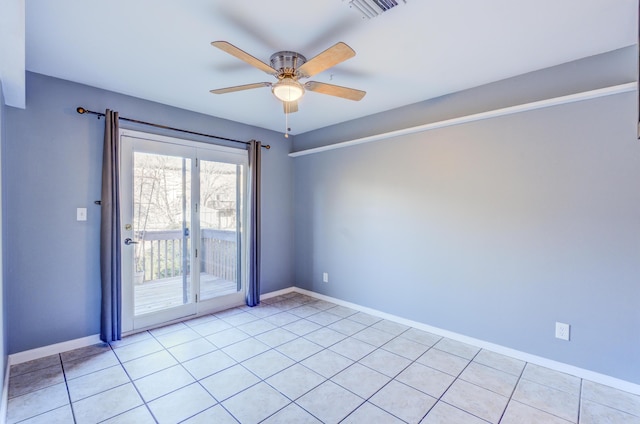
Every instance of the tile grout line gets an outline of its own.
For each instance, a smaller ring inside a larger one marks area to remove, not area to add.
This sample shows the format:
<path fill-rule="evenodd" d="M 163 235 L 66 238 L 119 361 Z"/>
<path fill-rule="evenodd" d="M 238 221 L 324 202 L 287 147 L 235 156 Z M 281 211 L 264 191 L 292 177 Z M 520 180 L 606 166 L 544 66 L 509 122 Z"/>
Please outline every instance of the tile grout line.
<path fill-rule="evenodd" d="M 72 417 L 74 423 L 78 423 L 77 422 L 75 415 L 75 411 L 71 397 L 70 392 L 68 381 L 65 369 L 64 362 L 62 359 L 62 355 L 61 352 L 58 356 L 60 363 L 60 365 L 62 372 L 68 399 L 69 403 L 69 407 L 71 411 Z"/>
<path fill-rule="evenodd" d="M 531 362 L 525 362 L 525 366 L 523 370 L 522 376 L 519 381 L 523 380 L 550 389 L 567 394 L 572 395 L 572 393 L 559 388 L 549 384 L 545 383 L 538 382 L 524 377 L 524 372 L 529 364 L 530 365 L 540 367 L 539 365 L 530 363 Z M 541 409 L 537 407 L 524 402 L 515 400 L 517 402 L 542 412 L 556 417 L 565 421 L 570 421 L 554 413 Z M 579 377 L 558 371 L 552 369 L 552 371 L 580 379 L 580 389 L 578 393 L 578 400 L 579 398 L 578 409 L 580 405 L 581 391 L 583 379 Z M 574 424 L 579 423 L 579 408 L 578 410 L 578 420 L 576 420 Z"/>
<path fill-rule="evenodd" d="M 581 416 L 582 396 L 584 383 L 584 379 L 581 378 L 580 381 L 580 387 L 578 401 L 578 405 L 577 418 L 576 423 L 580 423 Z"/>
<path fill-rule="evenodd" d="M 148 405 L 138 388 L 135 384 L 133 379 L 125 367 L 123 363 L 120 358 L 115 351 L 114 347 L 109 343 L 107 343 L 116 358 L 120 366 L 127 376 L 129 381 L 140 397 L 145 407 L 155 422 L 158 423 L 158 421 L 153 413 L 150 409 Z M 107 420 L 124 414 L 134 409 L 139 407 L 140 405 L 125 411 L 112 417 L 107 418 Z M 149 333 L 153 338 L 153 336 L 147 329 L 143 332 Z M 118 386 L 115 387 L 120 387 L 125 384 Z"/>
<path fill-rule="evenodd" d="M 163 345 L 157 338 L 154 334 L 149 331 L 151 337 L 157 341 L 169 355 L 177 361 L 181 368 L 193 378 L 194 382 L 182 387 L 176 389 L 162 395 L 155 399 L 154 401 L 184 388 L 189 386 L 193 384 L 197 384 L 208 394 L 216 401 L 216 404 L 197 412 L 191 416 L 185 418 L 180 422 L 182 422 L 194 417 L 203 412 L 213 408 L 218 405 L 224 409 L 227 413 L 237 421 L 240 422 L 222 403 L 223 402 L 219 400 L 202 385 L 201 381 L 206 378 L 231 368 L 237 365 L 241 365 L 239 362 L 226 368 L 224 368 L 208 376 L 206 376 L 200 379 L 193 375 L 189 370 L 185 368 L 182 361 L 175 357 L 168 348 Z M 189 328 L 194 331 L 198 334 L 200 339 L 203 339 L 212 344 L 216 349 L 221 351 L 223 349 L 218 347 L 213 343 L 207 340 L 205 336 L 203 336 L 192 328 L 186 323 L 187 328 Z M 147 402 L 143 399 L 145 404 L 156 421 L 156 424 L 158 421 L 155 416 L 150 409 Z M 157 371 L 153 373 L 149 374 L 149 376 L 165 370 L 169 368 L 165 368 L 165 369 Z M 254 384 L 244 389 L 236 394 L 240 393 L 245 390 L 256 385 Z M 190 359 L 191 360 L 206 355 L 207 353 L 204 354 Z M 189 342 L 188 340 L 187 342 L 181 343 L 172 347 L 178 346 Z M 161 334 L 170 334 L 171 332 L 166 333 Z M 213 314 L 207 314 L 209 315 L 216 316 Z M 182 322 L 186 322 L 189 320 L 181 321 Z M 217 317 L 215 319 L 223 319 Z M 236 326 L 232 326 L 232 328 L 236 328 Z M 181 331 L 181 329 L 175 331 Z M 187 360 L 183 362 L 188 362 Z M 141 378 L 148 377 L 146 376 Z M 235 396 L 235 394 L 232 396 L 231 397 Z M 247 371 L 251 372 L 250 370 Z"/>
<path fill-rule="evenodd" d="M 340 421 L 342 421 L 352 414 L 360 407 L 364 404 L 368 402 L 369 400 L 393 381 L 395 381 L 406 386 L 437 400 L 432 407 L 427 412 L 422 418 L 426 417 L 431 410 L 441 399 L 444 394 L 459 377 L 462 373 L 471 363 L 476 356 L 477 356 L 481 349 L 470 359 L 468 363 L 463 370 L 458 373 L 458 376 L 451 376 L 455 378 L 440 397 L 436 399 L 436 398 L 414 387 L 400 381 L 396 380 L 399 375 L 412 365 L 416 363 L 439 372 L 444 372 L 426 365 L 422 364 L 416 361 L 424 354 L 432 349 L 435 349 L 451 355 L 458 356 L 449 352 L 443 351 L 435 347 L 435 345 L 445 338 L 440 335 L 438 340 L 428 347 L 428 349 L 415 359 L 411 359 L 388 350 L 383 347 L 392 341 L 402 337 L 403 334 L 409 331 L 413 327 L 407 326 L 408 328 L 404 329 L 401 333 L 395 334 L 382 329 L 374 328 L 374 326 L 380 322 L 385 321 L 389 321 L 384 319 L 380 319 L 368 325 L 362 323 L 354 320 L 350 320 L 365 325 L 365 327 L 358 331 L 333 344 L 326 347 L 322 350 L 329 350 L 333 346 L 348 338 L 352 337 L 356 334 L 361 332 L 369 328 L 373 328 L 379 331 L 389 334 L 394 335 L 391 339 L 379 346 L 373 345 L 365 341 L 355 338 L 357 340 L 370 345 L 376 348 L 371 352 L 358 360 L 354 361 L 350 358 L 346 357 L 348 359 L 353 361 L 353 363 L 343 370 L 328 378 L 325 382 L 330 381 L 362 399 L 362 397 L 353 392 L 349 389 L 333 381 L 332 378 L 357 363 L 376 372 L 379 372 L 371 368 L 364 364 L 360 364 L 360 360 L 368 356 L 377 350 L 381 349 L 391 354 L 397 355 L 401 357 L 410 361 L 407 365 L 395 374 L 388 382 L 367 398 L 358 407 L 353 410 L 345 417 Z M 393 413 L 379 406 L 372 404 L 383 411 L 397 418 L 403 420 L 399 417 L 398 417 Z M 342 320 L 347 319 L 362 312 L 356 312 L 356 313 L 345 317 L 341 317 L 337 322 Z M 331 308 L 327 308 L 329 309 L 319 311 L 321 312 L 325 311 L 330 313 Z M 334 323 L 330 323 L 320 328 L 325 328 Z M 313 314 L 308 316 L 300 319 L 306 319 L 316 314 Z M 344 356 L 339 353 L 334 351 L 330 351 L 341 356 Z M 408 340 L 414 341 L 409 338 L 403 337 Z M 475 416 L 467 411 L 463 411 L 469 414 Z M 413 341 L 416 343 L 426 346 L 421 343 Z M 304 338 L 304 334 L 303 336 L 298 336 Z M 303 363 L 301 365 L 306 367 Z M 384 376 L 389 377 L 388 374 Z M 451 375 L 447 373 L 443 374 Z M 306 393 L 309 393 L 312 389 Z M 303 395 L 299 396 L 302 397 Z"/>
<path fill-rule="evenodd" d="M 368 356 L 372 353 L 379 349 L 385 350 L 385 351 L 399 356 L 410 361 L 410 363 L 399 371 L 386 383 L 376 391 L 367 398 L 366 398 L 364 403 L 370 402 L 368 401 L 392 382 L 395 381 L 400 384 L 407 385 L 405 386 L 409 387 L 435 399 L 435 397 L 428 395 L 430 394 L 425 393 L 418 389 L 404 383 L 396 380 L 399 375 L 412 365 L 417 362 L 418 357 L 414 360 L 410 360 L 410 359 L 392 352 L 388 351 L 382 348 L 386 343 L 381 346 L 375 348 L 377 349 L 362 358 L 363 359 Z M 404 420 L 393 413 L 373 403 L 371 404 L 394 417 L 404 422 Z M 409 330 L 409 328 L 397 335 L 388 342 L 387 343 L 398 338 L 403 334 Z M 437 398 L 434 404 L 421 419 L 422 420 L 435 405 L 438 401 Z M 352 414 L 355 413 L 358 408 L 356 408 L 342 420 L 342 421 Z M 427 352 L 433 348 L 432 344 L 423 354 Z M 367 367 L 373 371 L 378 372 L 364 364 L 360 365 Z M 354 362 L 359 364 L 359 361 Z M 347 387 L 345 389 L 350 391 Z M 368 327 L 369 328 L 376 323 Z M 442 339 L 441 337 L 438 341 Z"/>
<path fill-rule="evenodd" d="M 503 420 L 505 413 L 512 401 L 512 399 L 515 403 L 517 401 L 513 400 L 513 395 L 514 395 L 521 380 L 527 365 L 527 362 L 525 362 L 519 374 L 518 379 L 515 384 L 509 397 L 507 403 L 503 412 L 502 413 L 498 422 L 499 423 Z"/>
<path fill-rule="evenodd" d="M 337 384 L 331 380 L 333 376 L 328 378 L 320 374 L 303 364 L 301 362 L 325 350 L 329 350 L 329 346 L 330 347 L 342 341 L 351 336 L 346 335 L 338 331 L 337 331 L 327 327 L 333 323 L 349 318 L 336 315 L 339 319 L 331 323 L 324 325 L 318 323 L 307 319 L 311 316 L 315 315 L 322 312 L 326 312 L 331 313 L 327 311 L 333 308 L 329 308 L 321 311 L 320 308 L 316 313 L 303 317 L 290 312 L 293 315 L 299 318 L 297 321 L 303 320 L 311 322 L 315 324 L 320 325 L 320 328 L 304 334 L 300 335 L 293 333 L 298 337 L 290 341 L 293 341 L 301 338 L 307 341 L 316 345 L 320 346 L 322 349 L 305 358 L 301 360 L 297 360 L 288 356 L 277 350 L 277 346 L 275 347 L 271 347 L 272 350 L 276 350 L 277 352 L 294 361 L 294 363 L 288 367 L 278 372 L 281 372 L 296 365 L 299 365 L 312 372 L 321 376 L 325 380 L 320 383 L 312 387 L 304 393 L 294 399 L 281 392 L 275 387 L 265 380 L 262 381 L 271 387 L 279 393 L 289 399 L 290 403 L 285 406 L 262 420 L 260 421 L 262 422 L 268 419 L 276 414 L 282 410 L 293 404 L 300 408 L 321 422 L 320 418 L 315 416 L 311 411 L 309 411 L 301 405 L 299 405 L 296 401 L 327 382 L 331 381 L 332 383 Z M 318 344 L 313 341 L 306 338 L 305 336 L 323 328 L 327 328 L 330 330 L 335 331 L 346 337 L 326 347 Z M 366 400 L 347 415 L 348 416 L 361 406 Z M 308 301 L 299 306 L 303 306 L 309 303 L 313 303 L 313 301 Z M 285 311 L 286 312 L 296 308 L 295 306 L 294 308 L 290 308 Z M 283 328 L 284 326 L 279 326 L 276 328 L 282 328 L 287 331 L 289 331 Z M 334 375 L 334 376 L 343 371 L 343 369 Z M 269 378 L 277 374 L 277 373 L 267 377 Z M 336 352 L 330 351 L 337 354 L 343 356 Z M 369 327 L 365 326 L 362 330 Z M 350 364 L 348 368 L 354 364 Z M 337 385 L 341 388 L 343 386 Z M 343 388 L 347 391 L 349 389 Z M 341 420 L 342 422 L 346 417 Z M 352 358 L 346 358 L 350 360 Z M 289 343 L 286 342 L 282 344 Z"/>
<path fill-rule="evenodd" d="M 316 312 L 310 315 L 303 317 L 290 312 L 288 312 L 295 316 L 299 319 L 296 321 L 304 320 L 321 326 L 321 327 L 310 332 L 300 335 L 293 333 L 298 337 L 292 341 L 293 341 L 301 338 L 309 342 L 317 345 L 321 347 L 322 349 L 303 359 L 298 361 L 284 354 L 284 356 L 294 361 L 294 363 L 288 367 L 278 372 L 281 372 L 296 365 L 299 365 L 312 372 L 321 376 L 325 380 L 320 383 L 314 386 L 296 398 L 292 399 L 288 396 L 281 392 L 275 387 L 265 380 L 262 380 L 263 382 L 271 387 L 279 393 L 289 399 L 290 403 L 285 406 L 264 419 L 263 421 L 268 419 L 287 407 L 293 404 L 305 411 L 312 416 L 320 421 L 320 419 L 301 405 L 299 405 L 296 401 L 327 382 L 331 382 L 344 389 L 352 393 L 359 398 L 362 399 L 362 397 L 354 393 L 348 389 L 333 381 L 332 378 L 357 363 L 359 361 L 354 361 L 350 358 L 344 356 L 337 352 L 330 350 L 330 346 L 331 347 L 339 343 L 344 340 L 353 336 L 354 335 L 347 335 L 336 330 L 329 328 L 329 326 L 337 322 L 348 319 L 349 317 L 357 314 L 358 312 L 345 317 L 337 315 L 335 315 L 338 319 L 328 324 L 324 325 L 308 319 L 309 317 L 323 312 L 332 313 L 328 311 L 339 305 L 332 306 L 334 307 L 324 309 L 320 309 Z M 329 377 L 319 374 L 314 370 L 308 367 L 301 362 L 325 350 L 329 350 L 329 351 L 345 358 L 354 362 L 346 368 Z M 320 345 L 311 340 L 307 339 L 305 336 L 321 329 L 326 328 L 332 331 L 334 331 L 345 337 L 338 341 L 330 345 L 326 346 Z M 368 401 L 365 398 L 362 403 L 361 403 L 346 416 L 341 419 L 342 422 L 345 419 L 359 408 Z M 369 328 L 381 320 L 380 320 L 367 326 L 363 323 L 359 323 L 366 326 L 354 334 Z M 281 354 L 283 354 L 277 350 L 277 346 L 272 348 L 269 350 L 274 350 Z M 309 303 L 313 303 L 315 301 L 308 301 L 298 307 L 302 306 Z M 292 309 L 296 309 L 297 307 L 286 309 L 285 313 Z M 287 330 L 283 328 L 285 326 L 280 326 L 276 328 L 281 328 L 287 331 Z M 268 377 L 269 378 L 278 373 Z M 375 348 L 379 350 L 379 347 Z M 287 342 L 282 344 L 289 343 Z M 308 305 L 312 307 L 314 306 Z"/>
<path fill-rule="evenodd" d="M 225 400 L 225 401 L 247 390 L 252 387 L 253 387 L 261 382 L 263 382 L 271 387 L 275 390 L 277 390 L 263 379 L 259 376 L 254 373 L 250 370 L 245 367 L 242 363 L 237 361 L 235 358 L 231 357 L 236 363 L 236 364 L 218 371 L 219 372 L 221 372 L 230 368 L 236 365 L 240 365 L 241 366 L 246 370 L 256 376 L 260 381 L 252 385 L 247 387 L 240 391 L 234 394 Z M 203 379 L 198 379 L 194 376 L 187 370 L 185 368 L 185 371 L 191 375 L 194 379 L 196 381 L 194 382 L 199 384 L 215 401 L 226 411 L 235 419 L 237 420 L 237 419 L 223 404 L 222 406 L 222 401 L 218 401 L 218 399 L 209 392 L 200 382 Z M 235 342 L 223 347 L 219 347 L 213 343 L 212 344 L 216 349 L 217 350 L 221 351 L 226 354 L 227 353 L 223 351 L 224 348 L 241 342 L 246 340 L 253 339 L 257 340 L 254 335 L 247 334 L 248 338 Z M 163 348 L 163 350 L 165 350 L 184 368 L 182 361 L 179 361 L 158 339 L 156 335 L 155 335 L 149 331 L 150 336 L 160 344 Z M 237 327 L 244 325 L 249 323 L 246 323 L 235 325 L 225 320 L 224 321 L 224 317 L 220 318 L 221 317 L 217 317 L 215 318 L 220 319 L 233 327 L 230 328 L 238 329 L 236 330 L 243 331 Z M 275 350 L 275 348 L 271 347 L 266 351 L 261 353 L 245 359 L 246 360 L 248 360 L 270 350 Z M 285 408 L 292 403 L 294 403 L 295 402 L 291 401 L 289 403 L 282 408 L 275 412 L 274 413 L 274 414 Z M 245 310 L 242 310 L 242 311 L 236 314 L 229 315 L 229 317 L 236 316 L 234 315 L 239 315 L 240 313 L 247 312 L 249 312 Z M 256 319 L 256 320 L 250 322 L 254 322 L 264 318 L 257 317 L 256 315 L 250 314 L 257 318 Z M 204 339 L 208 341 L 205 336 L 202 336 L 202 335 L 198 333 L 199 337 Z M 180 389 L 177 389 L 163 395 L 164 396 L 165 396 L 178 390 Z M 298 319 L 298 321 L 305 318 L 300 317 L 296 315 Z M 169 331 L 171 332 L 164 333 L 161 335 L 168 334 L 175 331 Z M 155 372 L 149 375 L 152 375 L 158 372 L 163 371 L 161 370 Z M 146 401 L 142 400 L 144 401 L 147 408 L 148 409 L 149 409 Z M 204 411 L 198 411 L 194 416 L 202 412 Z M 175 332 L 183 330 L 181 329 L 176 329 Z M 303 337 L 296 334 L 297 338 Z M 180 322 L 185 322 L 189 320 L 184 320 L 186 321 L 182 321 Z M 153 418 L 155 419 L 155 417 L 152 413 Z M 185 325 L 189 328 L 191 327 L 187 325 Z M 284 396 L 288 398 L 288 397 L 283 394 L 282 395 Z M 206 410 L 211 409 L 209 408 L 204 409 Z M 185 418 L 189 420 L 190 417 Z M 178 324 L 176 323 L 174 324 L 169 324 L 172 325 Z M 209 314 L 214 316 L 216 316 L 213 314 Z M 281 328 L 281 326 L 279 327 L 275 327 L 277 328 Z M 204 354 L 200 356 L 203 356 L 207 354 Z M 214 405 L 210 408 L 214 407 L 216 405 Z M 211 376 L 207 376 L 206 378 L 210 377 Z M 257 335 L 261 334 L 263 333 L 257 333 L 259 334 Z M 210 374 L 212 375 L 216 374 L 215 372 L 214 374 Z M 224 331 L 226 330 L 222 330 L 220 331 Z M 143 356 L 147 356 L 149 355 L 145 355 Z M 127 371 L 127 375 L 129 375 L 128 373 Z M 129 378 L 131 379 L 130 375 Z M 161 328 L 163 327 L 158 327 Z M 187 343 L 189 342 L 184 342 Z M 194 359 L 196 358 L 191 358 Z M 288 358 L 291 359 L 293 358 Z M 125 371 L 126 373 L 126 368 Z M 134 385 L 135 387 L 135 382 Z"/>
<path fill-rule="evenodd" d="M 444 395 L 446 394 L 460 377 L 464 371 L 468 368 L 481 351 L 483 349 L 479 349 L 473 356 L 465 366 L 457 375 L 436 401 L 436 402 L 423 417 L 422 420 L 426 417 L 437 404 L 438 402 L 442 402 L 468 414 L 484 421 L 488 421 L 474 414 L 469 411 L 464 410 L 443 400 Z M 449 352 L 445 352 L 453 355 L 458 356 Z M 434 349 L 441 350 L 434 347 L 432 347 Z M 440 340 L 444 339 L 443 336 Z M 467 359 L 466 357 L 462 359 Z M 467 380 L 460 380 L 463 381 Z"/>
<path fill-rule="evenodd" d="M 397 382 L 425 394 L 436 400 L 431 408 L 422 416 L 421 420 L 423 420 L 439 402 L 442 402 L 479 419 L 485 421 L 487 421 L 470 412 L 445 402 L 442 398 L 456 381 L 458 381 L 463 372 L 474 362 L 474 360 L 483 349 L 479 349 L 471 358 L 462 357 L 456 354 L 437 348 L 436 345 L 446 337 L 440 336 L 438 340 L 428 347 L 428 349 L 416 358 L 412 360 L 406 357 L 384 349 L 385 345 L 398 338 L 401 338 L 403 334 L 407 332 L 414 327 L 410 327 L 400 333 L 386 343 L 376 348 L 402 357 L 411 361 L 408 365 L 401 370 L 388 382 L 382 387 L 367 399 L 367 401 L 386 386 L 393 381 Z M 419 389 L 395 379 L 413 364 L 417 364 L 453 377 L 452 381 L 442 393 L 439 397 L 435 397 Z M 418 359 L 431 350 L 439 351 L 449 355 L 455 356 L 468 361 L 464 368 L 456 376 L 422 363 L 418 362 Z M 396 415 L 378 406 L 382 410 L 399 419 Z M 486 388 L 467 382 L 468 383 L 487 390 Z M 363 364 L 362 365 L 375 371 L 377 371 Z M 418 342 L 414 343 L 423 344 Z M 408 340 L 412 340 L 405 337 Z M 467 381 L 461 379 L 461 381 Z"/>
<path fill-rule="evenodd" d="M 354 339 L 370 345 L 375 348 L 374 350 L 361 358 L 355 361 L 350 358 L 346 357 L 348 359 L 354 362 L 346 368 L 340 371 L 326 380 L 331 382 L 348 391 L 358 397 L 362 399 L 362 397 L 352 391 L 348 388 L 343 386 L 338 383 L 333 381 L 332 378 L 351 367 L 356 363 L 369 369 L 375 372 L 380 372 L 373 369 L 365 364 L 361 364 L 360 361 L 370 355 L 376 351 L 381 349 L 388 353 L 393 354 L 410 361 L 407 365 L 396 373 L 390 380 L 368 397 L 356 408 L 351 411 L 348 415 L 340 421 L 343 421 L 358 410 L 361 406 L 368 402 L 375 395 L 386 387 L 393 381 L 397 382 L 425 394 L 426 395 L 435 398 L 424 392 L 404 383 L 396 380 L 396 376 L 397 377 L 408 368 L 415 363 L 416 363 L 418 358 L 412 360 L 404 356 L 398 354 L 394 352 L 384 349 L 383 345 L 384 346 L 392 341 L 401 337 L 405 333 L 411 329 L 411 327 L 404 329 L 401 333 L 396 335 L 386 342 L 379 346 L 373 345 L 365 341 L 356 338 Z M 358 331 L 331 345 L 323 349 L 326 350 L 330 350 L 330 347 L 335 345 L 348 338 L 350 338 L 359 333 L 367 329 L 371 328 L 393 335 L 393 333 L 380 329 L 373 327 L 380 322 L 385 321 L 384 319 L 380 319 L 368 325 L 358 321 L 352 320 L 351 321 L 359 323 L 366 326 Z M 393 413 L 373 403 L 371 404 L 394 417 L 404 421 L 399 417 Z M 432 349 L 443 337 L 440 337 L 437 341 L 426 350 L 423 354 Z M 346 317 L 341 317 L 341 320 L 346 319 L 350 319 L 348 318 L 362 312 L 356 312 L 356 313 Z M 344 356 L 337 352 L 331 351 L 332 352 L 344 357 Z M 328 325 L 323 327 L 328 329 Z M 390 377 L 384 373 L 385 377 Z M 330 313 L 328 309 L 326 311 Z M 417 342 L 415 343 L 422 344 Z"/>
<path fill-rule="evenodd" d="M 293 341 L 302 338 L 307 341 L 316 345 L 322 347 L 322 349 L 307 357 L 299 361 L 277 350 L 277 346 L 275 347 L 269 346 L 270 349 L 260 354 L 253 356 L 256 357 L 271 350 L 275 351 L 280 354 L 293 361 L 294 363 L 285 368 L 266 378 L 268 379 L 272 377 L 279 373 L 284 371 L 294 366 L 295 365 L 299 365 L 307 369 L 312 372 L 321 376 L 325 380 L 320 383 L 314 386 L 296 398 L 292 399 L 264 379 L 254 373 L 241 363 L 239 363 L 242 367 L 246 369 L 257 377 L 261 380 L 260 382 L 264 383 L 283 396 L 289 401 L 289 403 L 261 420 L 259 422 L 263 422 L 272 417 L 291 405 L 295 405 L 303 410 L 312 416 L 320 421 L 322 421 L 312 413 L 296 402 L 297 399 L 299 399 L 323 384 L 324 384 L 331 379 L 327 378 L 304 365 L 301 362 L 323 351 L 328 349 L 328 347 L 321 346 L 314 342 L 305 338 L 304 336 L 320 329 L 321 328 L 325 328 L 328 326 L 321 326 L 321 327 L 308 333 L 301 335 L 294 333 L 297 337 L 290 341 Z M 299 318 L 295 321 L 291 322 L 291 323 L 303 320 L 318 324 L 312 321 L 307 320 L 308 317 L 316 314 L 322 312 L 322 310 L 317 311 L 319 312 L 313 314 L 306 317 L 301 317 L 293 313 L 291 314 Z M 270 315 L 258 319 L 264 319 L 270 316 L 275 315 L 282 312 L 287 312 L 296 307 L 295 307 Z M 246 390 L 260 383 L 257 383 L 233 395 L 228 398 L 229 399 Z M 258 333 L 257 335 L 251 335 L 249 336 L 255 339 L 258 334 L 263 334 L 274 329 L 262 333 Z M 286 331 L 289 330 L 283 329 L 284 325 L 280 326 L 276 326 L 276 329 L 282 329 Z M 304 306 L 304 305 L 313 301 L 308 301 L 297 307 Z M 279 302 L 274 302 L 268 305 L 272 305 Z M 244 362 L 252 358 L 249 358 L 242 362 Z M 278 346 L 286 344 L 286 342 Z M 232 413 L 231 415 L 237 419 Z M 245 311 L 250 313 L 250 310 Z"/>
<path fill-rule="evenodd" d="M 71 400 L 69 390 L 62 360 L 60 353 L 54 355 L 56 355 L 58 359 L 58 364 L 62 373 L 63 381 L 65 385 L 65 390 L 67 394 L 68 404 L 72 415 L 72 419 L 76 422 Z M 43 411 L 37 414 L 20 420 L 16 424 L 50 413 L 67 405 L 63 405 L 61 406 L 55 407 L 46 411 Z M 13 396 L 15 398 L 26 395 L 45 389 L 55 386 L 57 384 L 63 384 L 61 383 L 55 383 L 33 390 L 28 391 L 19 395 Z M 40 368 L 12 376 L 10 370 L 9 371 L 10 376 L 9 381 L 10 381 L 12 377 L 21 376 L 34 372 L 45 370 L 45 369 L 54 367 L 57 365 L 51 365 L 49 366 Z M 8 423 L 8 408 L 7 411 L 7 418 Z M 13 398 L 8 398 L 9 400 Z"/>
<path fill-rule="evenodd" d="M 194 382 L 182 387 L 176 389 L 162 395 L 152 400 L 154 401 L 191 385 L 192 384 L 197 384 L 216 401 L 216 404 L 197 412 L 191 416 L 185 418 L 180 422 L 185 421 L 219 405 L 227 411 L 233 418 L 237 420 L 222 404 L 216 397 L 212 394 L 200 383 L 201 379 L 197 379 L 189 370 L 184 367 L 183 361 L 179 360 L 171 351 L 160 342 L 154 334 L 149 331 L 150 336 L 160 344 L 163 348 L 173 359 L 177 361 L 179 366 L 194 379 Z M 203 336 L 186 323 L 190 320 L 185 320 L 180 323 L 185 323 L 186 327 L 197 333 L 200 339 L 206 340 L 219 350 L 215 345 L 207 340 L 205 336 Z M 147 408 L 154 419 L 158 422 L 155 416 L 148 406 L 148 402 L 141 396 Z M 155 372 L 140 378 L 144 378 L 171 368 L 171 367 L 156 371 Z M 191 342 L 189 341 L 170 347 L 174 347 Z M 213 316 L 213 314 L 202 315 L 205 316 L 209 315 Z M 178 329 L 176 331 L 182 331 L 182 329 Z M 170 334 L 171 332 L 161 334 Z M 200 355 L 201 356 L 207 355 L 206 354 Z M 218 371 L 221 372 L 225 369 Z M 196 357 L 190 359 L 196 359 Z"/>

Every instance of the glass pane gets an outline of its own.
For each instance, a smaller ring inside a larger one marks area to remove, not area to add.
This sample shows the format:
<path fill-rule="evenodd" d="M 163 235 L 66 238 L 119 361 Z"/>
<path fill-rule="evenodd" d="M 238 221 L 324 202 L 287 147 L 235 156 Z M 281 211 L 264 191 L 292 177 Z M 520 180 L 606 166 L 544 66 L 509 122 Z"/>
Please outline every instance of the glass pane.
<path fill-rule="evenodd" d="M 134 294 L 135 315 L 150 313 L 189 303 L 191 298 L 190 257 L 190 239 L 189 234 L 191 222 L 190 210 L 191 174 L 191 160 L 186 158 L 134 152 L 133 163 L 133 234 L 136 241 L 134 259 Z"/>
<path fill-rule="evenodd" d="M 240 184 L 241 166 L 232 164 L 200 160 L 200 217 L 201 241 L 200 298 L 204 300 L 219 296 L 240 292 L 239 264 L 239 240 L 240 218 L 239 201 L 241 194 L 239 190 Z"/>

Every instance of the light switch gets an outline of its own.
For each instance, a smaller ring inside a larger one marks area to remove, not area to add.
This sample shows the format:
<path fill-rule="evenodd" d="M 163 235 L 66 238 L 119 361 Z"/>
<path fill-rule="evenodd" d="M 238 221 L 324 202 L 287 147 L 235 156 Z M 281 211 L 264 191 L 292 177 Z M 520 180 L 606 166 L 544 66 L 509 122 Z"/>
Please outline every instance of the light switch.
<path fill-rule="evenodd" d="M 77 221 L 86 221 L 87 219 L 87 208 L 77 208 Z"/>

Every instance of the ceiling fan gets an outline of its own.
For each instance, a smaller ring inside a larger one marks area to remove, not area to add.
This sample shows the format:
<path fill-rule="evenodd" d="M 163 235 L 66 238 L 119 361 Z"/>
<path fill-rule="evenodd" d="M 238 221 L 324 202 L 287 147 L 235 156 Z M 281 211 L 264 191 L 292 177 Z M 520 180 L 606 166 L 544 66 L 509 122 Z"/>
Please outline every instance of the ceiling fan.
<path fill-rule="evenodd" d="M 345 43 L 339 42 L 309 60 L 299 53 L 291 51 L 280 51 L 273 54 L 270 59 L 270 65 L 265 63 L 226 41 L 213 41 L 212 45 L 233 56 L 277 78 L 277 83 L 262 82 L 210 90 L 213 94 L 222 94 L 264 87 L 270 87 L 275 97 L 282 101 L 285 113 L 292 113 L 298 111 L 298 101 L 305 92 L 305 90 L 356 101 L 361 100 L 367 92 L 361 90 L 313 81 L 309 81 L 303 84 L 298 80 L 313 76 L 355 56 L 355 51 Z"/>

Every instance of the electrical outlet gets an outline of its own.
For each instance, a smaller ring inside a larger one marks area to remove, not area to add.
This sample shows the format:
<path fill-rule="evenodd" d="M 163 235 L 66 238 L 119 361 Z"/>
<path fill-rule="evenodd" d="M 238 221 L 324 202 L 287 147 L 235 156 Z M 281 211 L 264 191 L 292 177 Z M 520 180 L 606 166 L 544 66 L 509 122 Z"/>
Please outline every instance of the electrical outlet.
<path fill-rule="evenodd" d="M 565 323 L 556 322 L 555 333 L 555 337 L 559 339 L 569 341 L 570 339 L 570 325 Z"/>
<path fill-rule="evenodd" d="M 329 276 L 327 272 L 324 272 L 323 275 L 323 281 L 324 283 L 328 283 L 329 281 Z"/>

